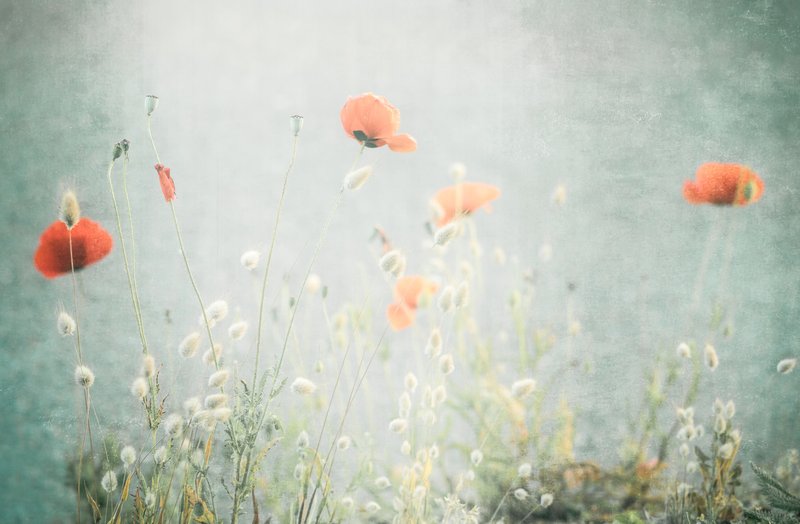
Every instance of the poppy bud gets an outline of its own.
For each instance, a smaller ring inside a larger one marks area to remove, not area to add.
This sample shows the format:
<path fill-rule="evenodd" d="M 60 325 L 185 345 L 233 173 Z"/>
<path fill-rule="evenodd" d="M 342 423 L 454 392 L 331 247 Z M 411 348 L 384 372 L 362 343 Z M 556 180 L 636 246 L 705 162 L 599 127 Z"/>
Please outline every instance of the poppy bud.
<path fill-rule="evenodd" d="M 123 153 L 123 149 L 122 144 L 119 142 L 114 145 L 112 155 L 112 161 L 117 159 L 121 157 Z"/>
<path fill-rule="evenodd" d="M 157 107 L 159 102 L 159 98 L 154 95 L 147 95 L 145 98 L 145 108 L 147 116 L 149 116 L 155 111 Z"/>
<path fill-rule="evenodd" d="M 302 129 L 304 120 L 303 116 L 299 115 L 292 115 L 290 118 L 290 129 L 293 136 L 298 137 Z"/>

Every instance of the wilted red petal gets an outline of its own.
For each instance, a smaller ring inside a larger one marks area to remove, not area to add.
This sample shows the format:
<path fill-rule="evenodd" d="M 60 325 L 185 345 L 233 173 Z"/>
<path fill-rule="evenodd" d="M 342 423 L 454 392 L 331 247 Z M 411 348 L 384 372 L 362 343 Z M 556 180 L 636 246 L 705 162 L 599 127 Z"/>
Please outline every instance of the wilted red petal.
<path fill-rule="evenodd" d="M 174 200 L 175 196 L 175 185 L 170 173 L 170 168 L 166 167 L 161 164 L 156 164 L 155 168 L 158 174 L 160 184 L 164 197 L 167 202 Z"/>
<path fill-rule="evenodd" d="M 53 278 L 71 272 L 69 232 L 65 224 L 60 221 L 55 221 L 44 231 L 40 238 L 39 245 L 34 256 L 34 265 L 46 278 Z M 102 259 L 111 251 L 113 244 L 112 238 L 107 231 L 94 221 L 84 217 L 72 228 L 72 258 L 75 270 L 88 266 Z"/>
<path fill-rule="evenodd" d="M 388 145 L 391 150 L 397 152 L 412 152 L 416 150 L 417 144 L 414 138 L 407 134 L 399 134 L 401 135 L 396 135 L 383 139 L 383 142 Z"/>

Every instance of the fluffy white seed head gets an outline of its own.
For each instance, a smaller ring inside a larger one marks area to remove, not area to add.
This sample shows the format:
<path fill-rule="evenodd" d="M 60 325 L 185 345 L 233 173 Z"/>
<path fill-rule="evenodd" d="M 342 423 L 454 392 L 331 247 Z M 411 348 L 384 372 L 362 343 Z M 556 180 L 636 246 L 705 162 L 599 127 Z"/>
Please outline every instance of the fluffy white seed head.
<path fill-rule="evenodd" d="M 522 463 L 518 468 L 517 472 L 519 477 L 525 479 L 530 478 L 532 471 L 532 467 L 530 463 Z"/>
<path fill-rule="evenodd" d="M 321 277 L 315 273 L 310 273 L 306 281 L 305 290 L 310 294 L 315 294 L 318 292 L 322 285 Z"/>
<path fill-rule="evenodd" d="M 199 347 L 201 341 L 201 337 L 199 333 L 193 332 L 186 336 L 181 342 L 178 347 L 178 351 L 181 356 L 185 358 L 189 358 L 193 357 L 196 353 Z"/>
<path fill-rule="evenodd" d="M 312 381 L 306 378 L 302 377 L 297 377 L 291 385 L 291 390 L 296 394 L 305 396 L 312 395 L 316 391 L 317 387 Z"/>
<path fill-rule="evenodd" d="M 165 446 L 161 446 L 154 451 L 153 458 L 154 462 L 158 465 L 162 465 L 166 462 L 167 458 L 167 449 Z"/>
<path fill-rule="evenodd" d="M 425 350 L 425 354 L 430 358 L 434 358 L 438 356 L 441 352 L 442 348 L 442 338 L 440 330 L 437 328 L 431 331 L 431 333 L 428 339 Z"/>
<path fill-rule="evenodd" d="M 714 431 L 716 434 L 720 434 L 724 433 L 727 427 L 727 421 L 721 413 L 715 416 Z"/>
<path fill-rule="evenodd" d="M 167 416 L 164 421 L 164 429 L 167 434 L 172 437 L 179 435 L 182 431 L 184 422 L 182 417 L 178 414 L 174 413 Z"/>
<path fill-rule="evenodd" d="M 74 192 L 69 190 L 63 194 L 60 210 L 60 220 L 65 223 L 68 229 L 72 229 L 79 222 L 81 214 L 79 204 L 76 196 Z"/>
<path fill-rule="evenodd" d="M 371 501 L 365 505 L 365 511 L 368 513 L 372 514 L 376 513 L 381 509 L 379 504 L 375 501 Z"/>
<path fill-rule="evenodd" d="M 101 483 L 102 488 L 108 493 L 110 493 L 116 490 L 118 484 L 116 474 L 112 471 L 107 471 L 102 478 Z"/>
<path fill-rule="evenodd" d="M 309 447 L 310 439 L 308 433 L 304 430 L 299 433 L 296 442 L 297 447 L 302 449 Z"/>
<path fill-rule="evenodd" d="M 408 391 L 404 391 L 398 398 L 398 404 L 399 414 L 401 418 L 405 418 L 409 415 L 411 404 L 411 399 L 410 395 Z"/>
<path fill-rule="evenodd" d="M 228 380 L 230 376 L 230 372 L 226 369 L 220 369 L 212 374 L 209 378 L 208 382 L 208 386 L 214 388 L 219 388 L 223 387 Z"/>
<path fill-rule="evenodd" d="M 683 458 L 687 458 L 688 457 L 690 453 L 690 449 L 688 444 L 686 443 L 682 443 L 679 448 L 679 453 Z"/>
<path fill-rule="evenodd" d="M 213 302 L 208 306 L 206 310 L 206 314 L 209 320 L 215 322 L 219 322 L 224 319 L 227 315 L 229 310 L 227 302 L 223 300 L 218 300 Z"/>
<path fill-rule="evenodd" d="M 531 395 L 534 391 L 536 387 L 536 381 L 531 378 L 525 378 L 516 381 L 512 383 L 511 388 L 511 395 L 518 399 L 522 399 L 527 397 Z"/>
<path fill-rule="evenodd" d="M 226 406 L 228 401 L 228 395 L 220 393 L 216 394 L 207 395 L 204 402 L 206 409 L 215 409 L 221 407 Z"/>
<path fill-rule="evenodd" d="M 214 420 L 221 423 L 226 423 L 230 418 L 232 414 L 232 410 L 227 407 L 220 407 L 215 409 L 211 412 Z"/>
<path fill-rule="evenodd" d="M 416 390 L 418 383 L 417 377 L 414 373 L 410 372 L 405 375 L 404 381 L 404 386 L 407 392 L 413 393 Z"/>
<path fill-rule="evenodd" d="M 246 333 L 248 326 L 247 322 L 243 321 L 239 321 L 230 325 L 228 332 L 230 338 L 234 340 L 239 340 L 243 338 Z"/>
<path fill-rule="evenodd" d="M 144 377 L 137 377 L 132 383 L 130 388 L 131 394 L 135 397 L 139 399 L 144 399 L 149 391 L 149 385 L 147 381 Z"/>
<path fill-rule="evenodd" d="M 67 312 L 61 311 L 58 316 L 57 321 L 57 327 L 58 333 L 62 336 L 69 336 L 74 334 L 76 330 L 76 324 L 74 320 Z"/>
<path fill-rule="evenodd" d="M 397 275 L 403 263 L 404 258 L 402 254 L 399 250 L 390 250 L 381 257 L 378 264 L 381 270 L 389 274 Z"/>
<path fill-rule="evenodd" d="M 77 385 L 87 388 L 91 387 L 95 380 L 95 376 L 93 372 L 87 367 L 82 365 L 78 365 L 75 369 L 74 374 L 74 379 Z"/>
<path fill-rule="evenodd" d="M 477 467 L 482 461 L 484 456 L 482 451 L 478 449 L 473 449 L 470 455 L 470 460 L 473 465 L 473 466 Z"/>
<path fill-rule="evenodd" d="M 141 372 L 144 376 L 149 378 L 154 376 L 156 368 L 154 358 L 150 355 L 145 355 L 142 360 L 142 368 Z"/>
<path fill-rule="evenodd" d="M 730 419 L 734 417 L 736 411 L 736 407 L 734 401 L 730 400 L 725 404 L 724 415 L 727 419 Z"/>
<path fill-rule="evenodd" d="M 457 237 L 461 231 L 461 226 L 459 221 L 453 221 L 434 232 L 434 244 L 440 246 L 444 246 Z"/>
<path fill-rule="evenodd" d="M 447 393 L 446 389 L 444 385 L 440 385 L 432 390 L 431 398 L 431 402 L 433 408 L 443 403 L 447 398 Z"/>
<path fill-rule="evenodd" d="M 788 374 L 792 372 L 795 368 L 797 364 L 797 358 L 788 358 L 780 361 L 777 365 L 777 372 L 781 374 Z"/>
<path fill-rule="evenodd" d="M 202 403 L 198 397 L 190 397 L 183 402 L 183 408 L 188 418 L 192 418 L 196 413 L 202 409 Z"/>
<path fill-rule="evenodd" d="M 411 451 L 411 445 L 409 441 L 405 439 L 401 445 L 401 446 L 400 450 L 402 455 L 406 456 L 410 455 Z"/>
<path fill-rule="evenodd" d="M 455 368 L 454 360 L 452 355 L 448 353 L 449 354 L 442 355 L 439 359 L 439 369 L 442 374 L 447 375 L 451 374 Z"/>
<path fill-rule="evenodd" d="M 729 460 L 733 456 L 735 449 L 732 443 L 729 442 L 719 447 L 717 455 L 723 460 Z"/>
<path fill-rule="evenodd" d="M 552 504 L 554 500 L 554 496 L 550 493 L 546 493 L 541 495 L 540 501 L 540 505 L 544 508 L 548 507 Z"/>
<path fill-rule="evenodd" d="M 215 357 L 218 364 L 220 361 L 223 350 L 223 346 L 219 343 L 215 343 L 212 349 L 207 350 L 203 355 L 202 360 L 204 364 L 211 366 L 215 364 Z"/>
<path fill-rule="evenodd" d="M 371 165 L 367 165 L 349 173 L 345 176 L 343 184 L 345 188 L 355 191 L 359 189 L 363 186 L 373 173 L 373 168 Z"/>
<path fill-rule="evenodd" d="M 528 493 L 525 489 L 521 488 L 517 488 L 514 492 L 514 497 L 519 500 L 522 501 L 526 500 L 528 497 Z"/>
<path fill-rule="evenodd" d="M 343 451 L 348 449 L 352 446 L 352 441 L 350 437 L 348 436 L 341 436 L 337 441 L 336 445 L 338 449 Z"/>
<path fill-rule="evenodd" d="M 452 310 L 454 301 L 454 290 L 452 286 L 446 286 L 442 291 L 438 298 L 437 303 L 439 308 L 442 313 L 446 313 Z"/>
<path fill-rule="evenodd" d="M 401 434 L 405 432 L 408 426 L 407 419 L 403 418 L 395 418 L 390 422 L 389 427 L 390 431 L 397 434 Z"/>
<path fill-rule="evenodd" d="M 126 468 L 130 467 L 136 460 L 136 451 L 133 447 L 128 445 L 122 448 L 120 455 L 121 460 Z"/>
<path fill-rule="evenodd" d="M 456 309 L 466 307 L 469 303 L 469 297 L 470 293 L 469 284 L 467 281 L 463 281 L 457 287 L 453 296 L 453 304 Z"/>
<path fill-rule="evenodd" d="M 354 500 L 350 497 L 343 497 L 340 501 L 340 503 L 344 509 L 348 511 L 352 509 L 354 506 Z"/>
<path fill-rule="evenodd" d="M 718 367 L 719 363 L 719 359 L 716 351 L 714 347 L 710 344 L 706 344 L 704 351 L 704 359 L 705 363 L 709 370 L 713 372 Z"/>
<path fill-rule="evenodd" d="M 428 454 L 431 460 L 436 460 L 440 455 L 440 451 L 438 445 L 434 444 L 429 448 L 429 452 Z"/>
<path fill-rule="evenodd" d="M 376 478 L 374 482 L 375 487 L 380 490 L 385 489 L 391 486 L 391 483 L 389 479 L 385 476 L 381 476 L 381 477 Z"/>
<path fill-rule="evenodd" d="M 260 253 L 255 250 L 248 250 L 241 255 L 240 262 L 243 267 L 251 271 L 257 268 L 260 258 Z"/>
<path fill-rule="evenodd" d="M 689 345 L 683 342 L 677 346 L 676 351 L 677 355 L 681 358 L 687 359 L 691 358 L 691 349 Z"/>

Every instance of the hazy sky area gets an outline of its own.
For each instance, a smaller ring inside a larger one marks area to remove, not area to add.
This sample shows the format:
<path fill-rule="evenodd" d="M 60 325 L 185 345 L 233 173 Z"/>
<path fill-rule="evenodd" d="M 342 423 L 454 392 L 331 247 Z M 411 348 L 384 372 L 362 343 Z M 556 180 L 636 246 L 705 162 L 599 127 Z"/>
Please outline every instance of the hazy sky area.
<path fill-rule="evenodd" d="M 765 461 L 800 443 L 800 374 L 776 376 L 776 361 L 800 354 L 800 243 L 800 152 L 800 8 L 794 1 L 571 1 L 240 2 L 0 0 L 0 231 L 6 246 L 0 260 L 0 396 L 0 506 L 9 521 L 59 522 L 73 510 L 74 495 L 64 483 L 65 456 L 73 454 L 81 394 L 72 382 L 72 350 L 54 330 L 59 303 L 71 304 L 70 280 L 45 280 L 30 263 L 41 231 L 56 218 L 62 190 L 76 190 L 85 214 L 116 234 L 105 172 L 114 142 L 131 140 L 130 189 L 136 229 L 139 284 L 154 351 L 166 365 L 178 358 L 174 346 L 197 322 L 197 312 L 178 251 L 168 207 L 163 201 L 145 128 L 144 94 L 161 97 L 152 125 L 162 159 L 171 167 L 177 190 L 176 207 L 200 287 L 207 299 L 224 298 L 244 320 L 255 321 L 256 280 L 238 262 L 244 250 L 265 248 L 290 150 L 289 114 L 305 116 L 294 172 L 290 180 L 273 269 L 277 285 L 285 274 L 294 290 L 358 144 L 343 133 L 338 113 L 347 97 L 369 91 L 385 96 L 402 111 L 401 131 L 414 135 L 420 147 L 413 155 L 368 149 L 363 161 L 375 165 L 375 175 L 358 194 L 346 195 L 314 268 L 329 288 L 331 305 L 369 300 L 378 320 L 392 292 L 375 265 L 379 245 L 368 240 L 378 223 L 406 253 L 413 272 L 425 271 L 431 254 L 423 245 L 430 195 L 451 182 L 450 164 L 464 163 L 468 179 L 495 184 L 503 190 L 491 213 L 474 217 L 485 254 L 484 285 L 475 295 L 496 306 L 482 320 L 483 335 L 500 338 L 512 328 L 503 308 L 523 269 L 536 272 L 536 322 L 563 324 L 568 282 L 576 284 L 571 305 L 583 328 L 574 350 L 592 364 L 589 375 L 566 375 L 561 386 L 575 405 L 578 458 L 613 462 L 626 432 L 626 414 L 638 408 L 648 372 L 683 339 L 702 340 L 713 299 L 725 303 L 734 335 L 716 342 L 722 364 L 704 384 L 698 406 L 707 412 L 713 397 L 736 400 L 746 456 Z M 139 410 L 127 389 L 139 363 L 136 333 L 119 249 L 80 276 L 82 333 L 96 376 L 97 413 L 107 427 L 119 429 L 139 421 Z M 763 200 L 744 209 L 688 205 L 680 190 L 702 162 L 742 162 L 758 172 L 767 184 Z M 405 374 L 402 348 L 421 333 L 390 334 L 392 351 L 377 377 Z M 709 239 L 714 239 L 697 321 L 689 317 L 693 284 Z M 301 325 L 312 334 L 324 318 L 311 300 Z M 519 262 L 501 269 L 490 262 L 497 246 Z M 560 210 L 550 202 L 557 185 L 566 186 L 567 202 Z M 292 369 L 310 366 L 314 356 L 295 355 Z M 552 258 L 544 263 L 538 254 L 543 244 L 551 246 Z M 170 377 L 176 385 L 201 367 Z M 267 300 L 280 300 L 278 285 Z"/>

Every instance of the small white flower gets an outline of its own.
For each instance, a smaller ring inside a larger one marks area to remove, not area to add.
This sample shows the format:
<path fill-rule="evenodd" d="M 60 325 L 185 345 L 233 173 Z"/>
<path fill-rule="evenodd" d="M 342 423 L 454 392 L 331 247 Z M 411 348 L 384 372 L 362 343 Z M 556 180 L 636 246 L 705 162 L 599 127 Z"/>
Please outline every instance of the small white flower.
<path fill-rule="evenodd" d="M 691 358 L 691 349 L 689 345 L 683 342 L 676 347 L 676 352 L 679 357 L 687 359 Z"/>
<path fill-rule="evenodd" d="M 706 344 L 704 351 L 704 357 L 706 366 L 713 372 L 719 365 L 719 361 L 718 356 L 714 347 L 710 344 Z"/>
<path fill-rule="evenodd" d="M 483 455 L 482 451 L 478 449 L 473 449 L 470 455 L 470 460 L 475 467 L 479 466 L 483 459 Z"/>
<path fill-rule="evenodd" d="M 338 449 L 343 451 L 348 449 L 351 447 L 352 441 L 350 437 L 348 436 L 341 436 L 337 441 L 337 447 Z"/>
<path fill-rule="evenodd" d="M 536 385 L 536 381 L 531 378 L 525 378 L 516 381 L 512 383 L 511 388 L 511 394 L 516 398 L 521 399 L 525 398 L 529 396 L 534 392 Z"/>
<path fill-rule="evenodd" d="M 248 326 L 247 322 L 243 321 L 239 321 L 230 325 L 228 332 L 230 338 L 234 340 L 239 340 L 243 338 L 246 333 Z"/>
<path fill-rule="evenodd" d="M 455 366 L 452 354 L 444 354 L 439 359 L 439 368 L 440 372 L 444 375 L 449 375 L 455 370 Z"/>
<path fill-rule="evenodd" d="M 425 425 L 432 426 L 436 423 L 436 415 L 434 411 L 430 409 L 426 409 L 421 411 L 419 415 Z"/>
<path fill-rule="evenodd" d="M 66 312 L 63 311 L 59 313 L 57 320 L 57 329 L 59 334 L 63 336 L 68 336 L 74 334 L 76 330 L 76 324 L 73 318 Z"/>
<path fill-rule="evenodd" d="M 255 250 L 250 250 L 245 252 L 241 255 L 240 262 L 242 266 L 251 271 L 255 269 L 258 265 L 260 258 L 260 253 Z"/>
<path fill-rule="evenodd" d="M 540 500 L 540 504 L 543 508 L 547 508 L 548 507 L 552 504 L 554 500 L 554 496 L 550 493 L 546 493 L 541 496 Z"/>
<path fill-rule="evenodd" d="M 180 355 L 185 358 L 190 358 L 194 356 L 198 350 L 201 339 L 200 333 L 194 332 L 185 337 L 179 345 L 178 350 Z"/>
<path fill-rule="evenodd" d="M 375 487 L 380 490 L 385 489 L 391 486 L 391 483 L 389 479 L 385 476 L 381 476 L 381 477 L 376 478 L 374 482 Z"/>
<path fill-rule="evenodd" d="M 514 495 L 518 500 L 523 501 L 527 499 L 528 498 L 528 494 L 526 490 L 522 488 L 519 488 L 514 491 Z"/>
<path fill-rule="evenodd" d="M 290 387 L 292 391 L 296 394 L 305 396 L 312 395 L 316 391 L 317 387 L 311 380 L 301 377 L 297 377 L 293 382 Z"/>
<path fill-rule="evenodd" d="M 407 420 L 403 418 L 396 418 L 391 421 L 389 425 L 389 429 L 394 433 L 400 434 L 405 432 L 408 426 Z"/>
<path fill-rule="evenodd" d="M 714 431 L 717 435 L 724 433 L 727 427 L 727 423 L 726 420 L 722 414 L 718 414 L 715 418 Z"/>
<path fill-rule="evenodd" d="M 107 471 L 102 478 L 101 483 L 102 488 L 107 492 L 110 493 L 116 490 L 117 486 L 117 477 L 113 471 Z"/>
<path fill-rule="evenodd" d="M 532 467 L 530 463 L 522 463 L 518 468 L 517 472 L 519 477 L 525 479 L 530 478 L 532 471 Z"/>
<path fill-rule="evenodd" d="M 214 373 L 210 376 L 208 382 L 208 386 L 214 388 L 212 387 L 221 388 L 229 380 L 230 372 L 226 369 L 220 369 Z"/>
<path fill-rule="evenodd" d="M 122 448 L 120 453 L 120 457 L 123 463 L 126 468 L 130 467 L 136 460 L 136 453 L 135 449 L 131 446 L 126 446 Z"/>
<path fill-rule="evenodd" d="M 74 379 L 77 385 L 87 388 L 91 387 L 95 380 L 95 376 L 93 372 L 87 367 L 82 365 L 78 365 L 75 369 L 74 374 Z"/>
<path fill-rule="evenodd" d="M 343 184 L 345 188 L 355 191 L 362 187 L 373 173 L 373 168 L 371 165 L 367 165 L 349 173 L 345 176 Z"/>
<path fill-rule="evenodd" d="M 130 388 L 132 395 L 140 399 L 144 399 L 149 391 L 149 387 L 148 383 L 146 379 L 142 377 L 137 377 L 133 382 Z"/>
<path fill-rule="evenodd" d="M 797 364 L 797 358 L 788 358 L 780 361 L 777 365 L 777 372 L 781 374 L 788 374 L 792 372 L 795 368 Z"/>

